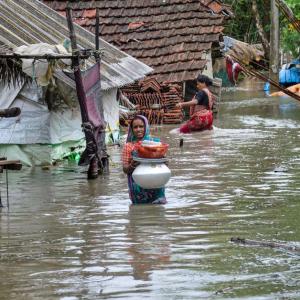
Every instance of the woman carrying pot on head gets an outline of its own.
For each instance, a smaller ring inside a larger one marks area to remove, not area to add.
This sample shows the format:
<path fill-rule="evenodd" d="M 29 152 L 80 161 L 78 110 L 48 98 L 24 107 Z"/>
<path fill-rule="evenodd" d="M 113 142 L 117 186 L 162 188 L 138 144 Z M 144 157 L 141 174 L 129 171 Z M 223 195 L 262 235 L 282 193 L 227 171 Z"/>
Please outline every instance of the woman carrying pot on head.
<path fill-rule="evenodd" d="M 178 103 L 177 106 L 179 108 L 190 107 L 190 119 L 184 124 L 180 128 L 180 133 L 189 133 L 193 131 L 199 131 L 207 129 L 212 129 L 213 119 L 212 107 L 213 105 L 213 96 L 208 87 L 212 85 L 212 80 L 208 76 L 200 74 L 197 78 L 197 87 L 198 91 L 191 101 Z"/>
<path fill-rule="evenodd" d="M 128 180 L 129 195 L 131 200 L 133 204 L 143 204 L 147 203 L 158 204 L 166 204 L 165 192 L 165 188 L 149 189 L 145 189 L 136 184 L 133 179 L 132 174 L 135 169 L 139 163 L 133 160 L 132 152 L 137 151 L 138 142 L 139 142 L 148 137 L 150 133 L 150 130 L 147 118 L 138 114 L 131 122 L 129 126 L 127 139 L 123 149 L 122 155 L 123 171 L 127 174 Z"/>

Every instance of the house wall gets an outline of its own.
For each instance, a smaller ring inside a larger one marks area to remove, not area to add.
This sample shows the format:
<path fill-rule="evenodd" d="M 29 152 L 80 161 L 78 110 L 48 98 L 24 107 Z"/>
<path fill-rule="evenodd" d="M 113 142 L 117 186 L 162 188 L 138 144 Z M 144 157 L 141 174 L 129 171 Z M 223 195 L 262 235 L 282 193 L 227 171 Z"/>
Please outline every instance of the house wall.
<path fill-rule="evenodd" d="M 49 111 L 47 105 L 41 99 L 41 89 L 34 85 L 30 86 L 22 86 L 9 88 L 6 86 L 0 86 L 0 108 L 17 107 L 21 107 L 21 116 L 14 118 L 1 118 L 0 123 L 0 156 L 4 156 L 10 159 L 20 159 L 24 164 L 32 166 L 32 165 L 51 164 L 52 160 L 60 159 L 70 153 L 70 148 L 81 146 L 82 151 L 85 144 L 84 135 L 81 128 L 81 115 L 78 106 L 71 109 L 62 104 L 62 108 L 57 111 Z M 116 98 L 117 88 L 103 92 L 102 96 L 103 102 L 104 116 L 107 123 L 106 143 L 117 143 L 119 140 L 119 106 Z"/>
<path fill-rule="evenodd" d="M 221 99 L 222 78 L 220 78 L 214 77 L 213 71 L 213 67 L 211 51 L 208 51 L 205 55 L 205 60 L 206 58 L 207 62 L 206 66 L 203 71 L 202 74 L 207 76 L 213 79 L 213 84 L 210 88 L 210 90 L 213 94 L 215 97 L 215 102 L 213 108 L 215 114 L 218 110 L 218 105 Z M 195 80 L 186 81 L 184 87 L 184 97 L 185 101 L 189 101 L 193 98 L 197 91 L 196 82 L 196 77 Z M 186 112 L 188 113 L 188 111 L 186 108 Z"/>
<path fill-rule="evenodd" d="M 197 91 L 196 82 L 196 77 L 192 80 L 186 81 L 184 84 L 184 93 L 183 98 L 184 96 L 185 101 L 189 101 L 193 98 Z M 213 69 L 212 60 L 211 51 L 207 51 L 204 55 L 203 59 L 205 58 L 207 61 L 206 67 L 204 68 L 202 73 L 199 70 L 199 75 L 200 73 L 202 74 L 207 76 L 211 78 L 213 78 Z"/>
<path fill-rule="evenodd" d="M 213 78 L 213 71 L 212 58 L 211 51 L 207 51 L 205 55 L 205 58 L 207 62 L 205 67 L 202 73 L 204 75 L 209 76 L 207 77 Z"/>
<path fill-rule="evenodd" d="M 18 87 L 19 93 L 15 94 L 10 91 L 15 90 L 15 86 L 5 90 L 0 88 L 0 94 L 1 104 L 6 107 L 18 107 L 22 110 L 20 116 L 13 118 L 2 118 L 0 122 L 0 144 L 58 144 L 67 141 L 78 141 L 84 137 L 81 128 L 81 115 L 78 107 L 70 109 L 65 105 L 62 104 L 59 110 L 49 112 L 47 104 L 42 99 L 42 88 L 34 84 Z M 6 96 L 10 94 L 10 98 Z"/>
<path fill-rule="evenodd" d="M 106 142 L 107 144 L 114 143 L 118 143 L 119 141 L 119 135 L 120 131 L 119 126 L 119 104 L 117 100 L 117 89 L 115 88 L 107 91 L 103 91 L 102 97 L 103 99 L 103 104 L 104 116 L 106 123 L 107 121 L 106 134 Z"/>

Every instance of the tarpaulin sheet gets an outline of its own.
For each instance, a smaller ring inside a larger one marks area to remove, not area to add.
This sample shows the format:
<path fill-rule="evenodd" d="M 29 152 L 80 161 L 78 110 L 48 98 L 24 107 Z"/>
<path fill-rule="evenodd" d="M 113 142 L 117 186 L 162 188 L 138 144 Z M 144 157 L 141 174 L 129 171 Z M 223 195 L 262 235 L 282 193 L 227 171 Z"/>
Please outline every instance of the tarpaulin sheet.
<path fill-rule="evenodd" d="M 0 84 L 0 109 L 6 109 L 10 107 L 11 107 L 12 102 L 13 102 L 19 93 L 23 86 L 22 84 L 16 85 L 17 86 L 10 85 L 12 86 L 4 85 L 1 82 Z"/>

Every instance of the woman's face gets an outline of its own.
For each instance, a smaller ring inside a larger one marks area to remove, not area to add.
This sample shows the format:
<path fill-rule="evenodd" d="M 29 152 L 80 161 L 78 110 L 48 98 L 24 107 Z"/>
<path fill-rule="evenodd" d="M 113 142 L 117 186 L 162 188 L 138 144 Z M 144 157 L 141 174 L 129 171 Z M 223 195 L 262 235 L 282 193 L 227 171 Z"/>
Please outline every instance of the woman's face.
<path fill-rule="evenodd" d="M 139 140 L 143 139 L 145 133 L 145 129 L 144 122 L 140 119 L 135 119 L 132 124 L 132 128 L 134 136 Z"/>
<path fill-rule="evenodd" d="M 206 84 L 203 82 L 201 82 L 197 81 L 197 89 L 199 90 L 203 90 L 201 89 L 206 88 Z"/>

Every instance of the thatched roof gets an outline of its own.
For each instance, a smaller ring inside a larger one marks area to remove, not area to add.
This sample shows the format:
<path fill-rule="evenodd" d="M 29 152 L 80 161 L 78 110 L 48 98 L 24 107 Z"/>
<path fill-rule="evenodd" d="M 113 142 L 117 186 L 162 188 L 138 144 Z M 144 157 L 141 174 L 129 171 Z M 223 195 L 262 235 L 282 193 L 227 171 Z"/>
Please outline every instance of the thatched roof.
<path fill-rule="evenodd" d="M 224 50 L 225 54 L 234 58 L 236 58 L 243 62 L 247 65 L 252 61 L 258 62 L 264 58 L 264 52 L 263 48 L 261 44 L 249 44 L 232 38 L 227 36 L 224 36 Z"/>
<path fill-rule="evenodd" d="M 15 85 L 17 83 L 26 82 L 30 82 L 31 78 L 24 73 L 23 74 L 22 68 L 22 64 L 21 60 L 0 58 L 0 82 L 4 84 L 8 84 L 10 86 L 11 84 Z M 11 48 L 4 44 L 0 41 L 0 53 L 3 54 L 12 54 L 13 52 Z"/>

